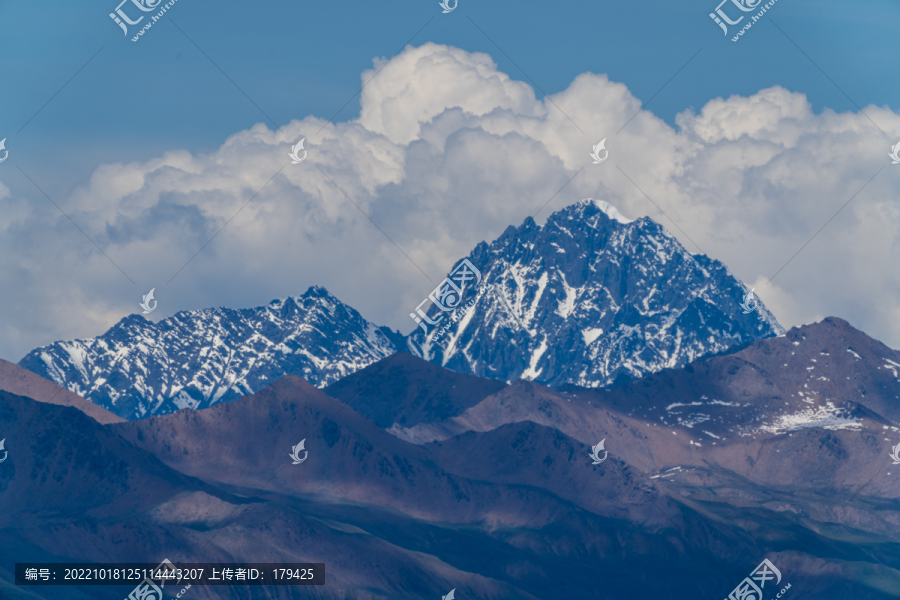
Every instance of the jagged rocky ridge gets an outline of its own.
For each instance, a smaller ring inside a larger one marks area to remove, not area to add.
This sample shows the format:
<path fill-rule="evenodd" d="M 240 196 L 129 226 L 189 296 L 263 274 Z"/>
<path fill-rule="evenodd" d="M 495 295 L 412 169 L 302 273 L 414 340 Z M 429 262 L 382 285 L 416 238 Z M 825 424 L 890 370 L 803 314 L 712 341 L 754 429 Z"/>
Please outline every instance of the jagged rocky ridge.
<path fill-rule="evenodd" d="M 480 243 L 467 258 L 482 272 L 481 286 L 468 288 L 453 323 L 448 312 L 440 325 L 451 327 L 438 337 L 434 327 L 426 334 L 418 327 L 407 337 L 364 320 L 359 313 L 319 287 L 310 288 L 302 297 L 275 301 L 264 307 L 237 310 L 221 308 L 181 312 L 155 324 L 138 315 L 128 316 L 98 338 L 59 342 L 33 350 L 18 364 L 129 420 L 169 413 L 182 408 L 204 408 L 258 391 L 283 375 L 297 375 L 322 388 L 401 349 L 458 372 L 510 382 L 523 378 L 554 386 L 568 384 L 599 388 L 688 363 L 697 358 L 784 332 L 762 303 L 756 312 L 744 316 L 738 306 L 747 290 L 720 262 L 687 252 L 665 229 L 647 217 L 630 222 L 606 203 L 588 199 L 554 213 L 543 228 L 529 218 L 518 228 L 510 227 L 492 244 Z M 428 314 L 434 320 L 442 313 L 432 305 Z"/>
<path fill-rule="evenodd" d="M 286 374 L 296 374 L 316 385 L 325 386 L 394 352 L 403 337 L 387 328 L 374 326 L 322 287 L 311 287 L 303 296 L 277 300 L 263 307 L 236 310 L 224 308 L 180 312 L 155 324 L 136 314 L 125 318 L 98 338 L 59 342 L 33 350 L 18 364 L 127 419 L 138 419 L 154 414 L 167 414 L 182 408 L 200 409 L 256 392 Z"/>
<path fill-rule="evenodd" d="M 478 298 L 443 335 L 439 326 L 426 333 L 420 328 L 408 337 L 409 351 L 455 371 L 508 381 L 527 379 L 553 386 L 571 384 L 586 387 L 603 387 L 669 368 L 677 368 L 701 356 L 713 354 L 760 339 L 785 333 L 774 317 L 760 302 L 758 310 L 745 316 L 739 305 L 748 290 L 721 262 L 690 253 L 660 225 L 646 217 L 631 222 L 605 202 L 585 200 L 554 213 L 542 228 L 529 217 L 519 228 L 509 227 L 493 244 L 480 243 L 467 258 L 482 274 L 483 295 L 470 285 L 463 296 L 462 306 Z M 435 320 L 442 312 L 432 305 L 427 315 Z"/>

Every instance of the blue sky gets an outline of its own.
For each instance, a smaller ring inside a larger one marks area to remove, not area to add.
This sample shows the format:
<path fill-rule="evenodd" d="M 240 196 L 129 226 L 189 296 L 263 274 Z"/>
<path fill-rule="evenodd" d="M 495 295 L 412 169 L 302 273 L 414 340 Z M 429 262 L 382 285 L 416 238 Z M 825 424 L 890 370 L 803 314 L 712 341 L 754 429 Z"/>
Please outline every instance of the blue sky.
<path fill-rule="evenodd" d="M 11 157 L 0 166 L 0 248 L 9 267 L 0 276 L 0 357 L 16 361 L 30 349 L 59 339 L 97 335 L 136 308 L 136 299 L 156 285 L 160 306 L 154 318 L 209 306 L 256 306 L 321 284 L 376 323 L 411 331 L 408 313 L 457 258 L 525 218 L 578 169 L 590 146 L 604 137 L 629 173 L 706 252 L 727 264 L 749 287 L 773 275 L 853 194 L 866 189 L 783 273 L 762 300 L 786 327 L 836 314 L 898 348 L 900 337 L 900 277 L 889 270 L 899 256 L 898 170 L 888 168 L 887 150 L 900 139 L 900 80 L 896 74 L 900 5 L 895 1 L 858 2 L 780 0 L 736 44 L 708 17 L 718 2 L 459 2 L 456 11 L 442 15 L 437 1 L 355 2 L 180 0 L 136 44 L 109 17 L 117 1 L 31 2 L 0 0 L 1 77 L 0 132 Z M 471 54 L 453 74 L 485 78 L 464 93 L 473 97 L 490 88 L 483 105 L 514 112 L 507 136 L 497 135 L 481 107 L 465 106 L 477 119 L 453 117 L 451 72 L 395 60 L 366 88 L 372 110 L 425 111 L 421 126 L 457 127 L 473 152 L 493 143 L 493 159 L 455 172 L 450 162 L 416 163 L 433 141 L 400 133 L 407 124 L 381 125 L 361 116 L 360 76 L 407 45 L 418 60 L 447 59 L 454 47 Z M 335 114 L 334 146 L 311 152 L 303 182 L 275 180 L 166 290 L 161 287 L 277 169 L 263 152 L 275 143 L 253 127 L 285 128 L 291 141 L 310 135 Z M 693 252 L 692 244 L 607 163 L 608 171 L 585 172 L 544 214 L 589 196 L 610 201 L 630 218 L 649 215 L 671 230 Z M 311 166 L 323 164 L 394 240 L 390 243 Z M 403 94 L 429 75 L 435 111 L 423 110 Z M 582 111 L 576 121 L 554 120 L 555 103 L 541 102 L 545 93 Z M 128 281 L 45 197 L 44 192 L 128 274 Z M 425 203 L 435 171 L 449 182 L 444 194 Z M 455 231 L 445 229 L 471 197 L 479 202 Z M 622 86 L 574 84 L 590 72 Z M 549 130 L 535 134 L 532 112 L 546 110 Z M 518 152 L 547 168 L 515 171 Z M 616 138 L 615 131 L 647 100 L 646 110 Z M 430 214 L 433 221 L 412 221 L 413 206 Z M 361 159 L 373 147 L 380 149 L 375 167 Z M 514 174 L 497 182 L 475 169 Z M 497 70 L 478 65 L 477 53 L 487 53 Z M 395 241 L 416 261 L 416 269 L 396 250 Z M 386 268 L 364 264 L 371 256 L 390 263 Z M 492 85 L 507 76 L 525 86 Z M 162 156 L 184 150 L 176 166 Z M 521 90 L 540 101 L 529 108 Z M 416 51 L 431 42 L 444 50 Z M 483 139 L 464 132 L 481 127 Z"/>
<path fill-rule="evenodd" d="M 840 111 L 855 107 L 769 20 L 773 20 L 858 105 L 900 106 L 900 80 L 896 76 L 896 32 L 900 26 L 900 4 L 887 0 L 856 2 L 779 0 L 760 23 L 737 43 L 730 42 L 708 16 L 717 3 L 705 0 L 626 2 L 477 2 L 462 0 L 454 13 L 442 15 L 435 0 L 380 2 L 237 2 L 233 0 L 181 0 L 137 43 L 130 42 L 107 15 L 118 3 L 106 0 L 38 3 L 5 0 L 0 3 L 0 33 L 7 49 L 0 65 L 4 89 L 0 127 L 19 163 L 39 175 L 55 190 L 64 191 L 102 161 L 146 159 L 172 147 L 204 152 L 218 146 L 228 135 L 262 121 L 274 126 L 170 21 L 174 21 L 277 125 L 312 114 L 329 118 L 360 89 L 360 73 L 371 66 L 373 57 L 391 57 L 411 38 L 413 46 L 430 41 L 490 54 L 502 71 L 519 80 L 531 79 L 546 93 L 560 92 L 579 72 L 607 73 L 611 80 L 622 82 L 643 102 L 651 98 L 697 51 L 702 50 L 652 101 L 647 109 L 672 124 L 676 113 L 720 96 L 747 95 L 776 84 L 806 94 L 817 112 L 827 107 Z M 337 114 L 337 120 L 349 120 L 359 114 L 358 97 Z M 96 52 L 101 51 L 35 118 L 31 118 Z"/>

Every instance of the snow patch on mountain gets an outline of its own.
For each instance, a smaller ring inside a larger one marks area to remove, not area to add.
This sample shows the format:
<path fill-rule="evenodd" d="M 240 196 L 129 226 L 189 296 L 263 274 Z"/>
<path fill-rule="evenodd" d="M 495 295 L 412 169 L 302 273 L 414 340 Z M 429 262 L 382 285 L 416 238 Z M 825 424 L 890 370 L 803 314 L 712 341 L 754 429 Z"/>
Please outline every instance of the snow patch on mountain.
<path fill-rule="evenodd" d="M 862 426 L 862 422 L 847 415 L 847 409 L 835 406 L 833 402 L 827 401 L 825 405 L 802 410 L 789 414 L 781 415 L 770 424 L 760 426 L 758 430 L 769 433 L 781 434 L 808 428 L 822 428 L 832 430 L 840 430 L 844 429 L 857 430 Z"/>
<path fill-rule="evenodd" d="M 633 220 L 625 218 L 616 208 L 604 201 L 588 199 L 581 202 L 592 202 L 609 218 L 623 224 L 628 224 L 633 222 Z"/>

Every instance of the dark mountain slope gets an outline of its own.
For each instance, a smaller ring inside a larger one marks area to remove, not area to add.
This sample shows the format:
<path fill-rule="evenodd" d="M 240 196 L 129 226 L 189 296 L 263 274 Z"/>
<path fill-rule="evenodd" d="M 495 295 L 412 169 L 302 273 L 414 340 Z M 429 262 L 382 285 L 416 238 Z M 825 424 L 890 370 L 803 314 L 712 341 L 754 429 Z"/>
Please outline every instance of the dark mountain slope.
<path fill-rule="evenodd" d="M 59 386 L 52 382 L 10 362 L 0 359 L 0 390 L 46 403 L 75 407 L 100 423 L 104 424 L 125 421 L 121 418 L 95 404 Z"/>
<path fill-rule="evenodd" d="M 505 387 L 502 382 L 453 372 L 423 360 L 406 352 L 399 352 L 340 380 L 322 390 L 328 395 L 348 404 L 382 428 L 389 429 L 393 424 L 403 427 L 446 419 L 460 414 L 486 397 Z"/>

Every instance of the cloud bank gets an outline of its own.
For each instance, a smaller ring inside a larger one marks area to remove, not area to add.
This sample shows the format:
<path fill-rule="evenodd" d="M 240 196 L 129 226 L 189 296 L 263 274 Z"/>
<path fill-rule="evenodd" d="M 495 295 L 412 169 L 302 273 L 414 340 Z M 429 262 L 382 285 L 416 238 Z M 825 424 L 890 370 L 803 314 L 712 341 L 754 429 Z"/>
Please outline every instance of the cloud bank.
<path fill-rule="evenodd" d="M 214 152 L 203 155 L 174 150 L 150 161 L 104 164 L 58 204 L 110 258 L 106 257 L 36 191 L 19 198 L 0 182 L 0 247 L 9 266 L 0 276 L 4 308 L 0 356 L 15 361 L 34 347 L 59 339 L 96 336 L 128 313 L 137 312 L 141 296 L 155 286 L 159 307 L 151 318 L 212 306 L 253 307 L 321 284 L 372 321 L 409 332 L 416 326 L 408 315 L 461 256 L 532 214 L 541 222 L 553 211 L 587 197 L 606 200 L 631 220 L 646 215 L 666 226 L 691 252 L 703 252 L 722 261 L 759 295 L 786 328 L 836 314 L 896 349 L 900 344 L 900 306 L 897 235 L 900 224 L 900 167 L 886 157 L 894 138 L 900 139 L 900 116 L 885 107 L 865 106 L 865 113 L 825 111 L 814 115 L 805 95 L 774 86 L 749 97 L 714 98 L 699 110 L 679 113 L 674 129 L 642 106 L 626 87 L 600 74 L 582 73 L 563 92 L 538 100 L 532 87 L 503 74 L 488 55 L 429 43 L 407 48 L 385 66 L 382 58 L 362 74 L 361 113 L 357 120 L 334 125 L 315 115 L 295 120 L 274 132 L 262 123 L 231 136 Z M 610 154 L 607 162 L 595 166 L 587 154 L 604 137 Z M 294 166 L 286 154 L 304 136 L 309 158 Z M 846 203 L 842 211 L 810 242 L 823 225 Z M 684 75 L 671 85 L 691 85 Z"/>

